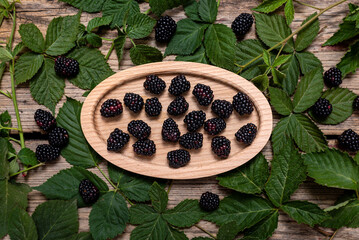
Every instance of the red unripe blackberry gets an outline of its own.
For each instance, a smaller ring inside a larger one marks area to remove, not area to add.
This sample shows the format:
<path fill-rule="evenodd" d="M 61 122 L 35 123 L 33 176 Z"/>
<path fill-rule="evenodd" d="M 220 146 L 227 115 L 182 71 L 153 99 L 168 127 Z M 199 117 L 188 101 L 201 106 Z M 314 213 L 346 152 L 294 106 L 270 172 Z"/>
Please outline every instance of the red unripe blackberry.
<path fill-rule="evenodd" d="M 223 159 L 228 157 L 230 153 L 231 149 L 231 142 L 226 137 L 222 136 L 217 136 L 212 139 L 211 148 L 214 153 L 219 157 Z"/>
<path fill-rule="evenodd" d="M 60 156 L 60 149 L 47 144 L 42 144 L 37 146 L 36 151 L 35 150 L 37 160 L 41 162 L 45 162 L 52 161 L 56 159 Z"/>
<path fill-rule="evenodd" d="M 353 106 L 354 110 L 355 110 L 359 111 L 359 96 L 357 96 L 353 102 Z"/>
<path fill-rule="evenodd" d="M 85 179 L 81 181 L 79 185 L 79 192 L 85 204 L 91 204 L 95 203 L 98 199 L 100 195 L 100 191 L 99 190 L 90 180 L 86 179 Z"/>
<path fill-rule="evenodd" d="M 147 77 L 146 75 L 146 79 L 143 85 L 145 89 L 146 90 L 154 94 L 159 94 L 163 92 L 166 87 L 166 83 L 160 78 L 156 75 L 148 75 Z"/>
<path fill-rule="evenodd" d="M 114 117 L 121 114 L 123 111 L 123 107 L 121 102 L 117 99 L 107 99 L 101 106 L 100 112 L 103 117 Z"/>
<path fill-rule="evenodd" d="M 231 102 L 224 100 L 215 100 L 212 104 L 211 108 L 214 113 L 221 118 L 229 118 L 233 111 L 233 107 Z"/>
<path fill-rule="evenodd" d="M 239 92 L 233 97 L 232 107 L 241 115 L 247 114 L 251 114 L 253 112 L 254 108 L 253 103 L 250 99 L 245 93 Z"/>
<path fill-rule="evenodd" d="M 237 141 L 242 142 L 249 145 L 253 142 L 256 136 L 257 132 L 257 127 L 256 125 L 252 123 L 248 123 L 248 124 L 243 126 L 239 129 L 235 135 Z"/>
<path fill-rule="evenodd" d="M 167 16 L 162 16 L 157 22 L 156 26 L 155 27 L 155 38 L 157 42 L 166 43 L 168 43 L 176 32 L 177 25 L 176 23 L 171 17 Z"/>
<path fill-rule="evenodd" d="M 324 119 L 324 118 L 328 117 L 331 113 L 333 109 L 332 105 L 330 104 L 329 100 L 328 100 L 324 98 L 319 98 L 316 103 L 312 106 L 312 111 L 313 113 L 316 117 Z"/>
<path fill-rule="evenodd" d="M 55 60 L 55 66 L 54 66 L 56 74 L 62 77 L 64 77 L 71 78 L 76 76 L 79 72 L 79 64 L 76 60 L 71 58 L 67 58 L 63 56 L 58 56 Z"/>
<path fill-rule="evenodd" d="M 135 113 L 137 113 L 141 111 L 143 107 L 144 103 L 144 102 L 143 98 L 139 95 L 134 93 L 126 93 L 124 99 L 124 103 L 129 109 Z"/>
<path fill-rule="evenodd" d="M 49 134 L 48 138 L 50 146 L 61 148 L 65 146 L 66 146 L 69 141 L 69 135 L 66 129 L 59 127 L 55 127 Z"/>
<path fill-rule="evenodd" d="M 145 105 L 145 112 L 150 116 L 156 116 L 160 115 L 160 114 L 162 110 L 162 105 L 159 101 L 157 97 L 152 98 L 148 99 L 147 98 Z"/>
<path fill-rule="evenodd" d="M 141 140 L 148 138 L 151 133 L 151 128 L 148 124 L 141 120 L 132 120 L 128 125 L 128 132 L 138 139 Z"/>
<path fill-rule="evenodd" d="M 184 119 L 184 123 L 187 124 L 187 130 L 191 132 L 193 132 L 197 130 L 203 125 L 205 120 L 206 120 L 206 113 L 201 110 L 197 111 L 193 111 L 187 114 Z"/>
<path fill-rule="evenodd" d="M 348 150 L 354 152 L 358 151 L 359 149 L 359 135 L 351 129 L 348 129 L 341 134 L 338 139 L 339 145 L 342 149 Z"/>
<path fill-rule="evenodd" d="M 35 118 L 36 123 L 42 130 L 47 131 L 51 130 L 52 129 L 56 126 L 56 120 L 53 115 L 49 112 L 41 109 L 37 109 L 34 115 L 34 120 Z"/>
<path fill-rule="evenodd" d="M 203 142 L 203 135 L 204 134 L 195 132 L 193 133 L 190 132 L 185 134 L 180 137 L 179 142 L 181 146 L 187 149 L 197 149 L 202 148 Z"/>
<path fill-rule="evenodd" d="M 232 30 L 238 38 L 239 37 L 245 35 L 250 29 L 253 24 L 254 20 L 252 15 L 248 13 L 243 13 L 238 16 L 235 19 L 232 23 L 231 26 Z"/>
<path fill-rule="evenodd" d="M 168 152 L 167 157 L 169 164 L 170 167 L 175 168 L 179 168 L 184 166 L 188 164 L 191 158 L 190 154 L 188 151 L 181 149 L 177 150 L 176 150 Z"/>
<path fill-rule="evenodd" d="M 180 131 L 177 124 L 172 118 L 169 118 L 165 120 L 162 127 L 162 136 L 163 140 L 173 142 L 177 142 L 179 139 L 181 135 Z"/>
<path fill-rule="evenodd" d="M 156 146 L 154 142 L 154 141 L 147 139 L 143 140 L 139 140 L 134 144 L 133 145 L 134 152 L 139 155 L 150 156 L 152 156 L 156 151 Z"/>
<path fill-rule="evenodd" d="M 203 106 L 207 106 L 212 102 L 214 97 L 213 92 L 209 86 L 202 84 L 201 85 L 200 83 L 196 85 L 193 90 L 192 93 L 196 98 L 199 104 Z"/>
<path fill-rule="evenodd" d="M 332 68 L 331 68 L 324 73 L 324 80 L 325 84 L 329 87 L 338 87 L 342 82 L 342 73 L 340 70 L 340 69 L 334 67 Z"/>
<path fill-rule="evenodd" d="M 213 211 L 217 209 L 218 209 L 220 203 L 219 196 L 216 194 L 206 191 L 208 192 L 206 192 L 202 194 L 200 199 L 199 204 L 201 208 L 202 209 L 209 212 L 209 211 Z"/>
<path fill-rule="evenodd" d="M 216 135 L 222 132 L 226 127 L 226 122 L 221 118 L 214 118 L 207 120 L 204 124 L 204 129 L 211 135 Z"/>
<path fill-rule="evenodd" d="M 169 93 L 175 96 L 178 96 L 186 92 L 190 89 L 190 83 L 186 78 L 184 75 L 179 75 L 172 79 L 171 82 L 169 89 L 168 88 Z"/>
<path fill-rule="evenodd" d="M 113 132 L 111 132 L 109 137 L 107 140 L 107 150 L 110 151 L 118 151 L 122 149 L 129 141 L 130 137 L 129 134 L 128 134 L 117 128 L 115 128 Z"/>
<path fill-rule="evenodd" d="M 183 96 L 178 96 L 170 103 L 167 109 L 167 112 L 171 115 L 177 116 L 182 114 L 186 112 L 188 110 L 189 106 L 188 102 L 186 100 Z"/>

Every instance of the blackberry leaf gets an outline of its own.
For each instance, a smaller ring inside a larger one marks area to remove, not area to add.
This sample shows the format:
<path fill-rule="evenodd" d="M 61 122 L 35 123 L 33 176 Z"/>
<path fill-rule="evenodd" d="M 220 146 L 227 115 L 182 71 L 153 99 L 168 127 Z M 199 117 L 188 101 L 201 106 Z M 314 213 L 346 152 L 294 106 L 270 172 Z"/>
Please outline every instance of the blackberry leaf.
<path fill-rule="evenodd" d="M 324 43 L 324 46 L 330 46 L 335 45 L 346 40 L 353 38 L 358 35 L 359 35 L 359 30 L 356 26 L 356 22 L 348 21 L 343 21 L 339 26 L 340 29 L 330 38 Z"/>
<path fill-rule="evenodd" d="M 184 9 L 186 15 L 192 20 L 198 22 L 202 22 L 202 20 L 199 15 L 198 10 L 198 5 L 199 5 L 197 1 L 189 1 L 189 2 L 185 4 Z"/>
<path fill-rule="evenodd" d="M 294 7 L 293 0 L 287 0 L 287 2 L 285 6 L 285 9 L 284 10 L 287 24 L 290 25 L 294 19 L 294 14 L 295 12 Z"/>
<path fill-rule="evenodd" d="M 276 111 L 280 114 L 285 116 L 290 115 L 293 109 L 293 105 L 291 100 L 287 94 L 282 90 L 278 88 L 269 87 L 270 98 L 270 102 Z"/>
<path fill-rule="evenodd" d="M 65 2 L 76 8 L 80 9 L 86 12 L 92 13 L 101 11 L 103 4 L 106 1 L 101 1 L 83 0 L 61 0 L 59 1 Z"/>
<path fill-rule="evenodd" d="M 17 156 L 19 159 L 23 164 L 33 166 L 39 163 L 34 152 L 28 148 L 23 148 L 18 152 Z"/>
<path fill-rule="evenodd" d="M 167 239 L 168 233 L 168 225 L 160 214 L 157 214 L 155 218 L 152 219 L 152 221 L 147 221 L 140 225 L 135 228 L 131 233 L 131 239 L 135 240 L 150 239 Z"/>
<path fill-rule="evenodd" d="M 343 77 L 344 78 L 347 74 L 352 73 L 354 73 L 359 67 L 359 41 L 358 41 L 351 46 L 349 51 L 348 51 L 337 65 L 338 68 L 342 71 Z"/>
<path fill-rule="evenodd" d="M 103 26 L 109 25 L 111 22 L 112 18 L 109 16 L 105 17 L 96 17 L 90 20 L 87 25 L 87 32 L 90 32 L 96 28 Z"/>
<path fill-rule="evenodd" d="M 359 200 L 349 200 L 351 201 L 346 201 L 346 204 L 335 209 L 326 209 L 326 211 L 330 214 L 331 218 L 325 221 L 321 224 L 321 226 L 338 229 L 342 227 L 347 226 L 345 227 L 355 228 L 359 227 L 359 221 L 358 217 L 359 211 Z"/>
<path fill-rule="evenodd" d="M 217 9 L 217 4 L 216 0 L 200 0 L 198 6 L 198 12 L 201 19 L 205 22 L 210 23 L 214 23 L 217 17 L 218 7 Z"/>
<path fill-rule="evenodd" d="M 151 8 L 152 12 L 158 16 L 161 16 L 162 13 L 169 9 L 171 9 L 175 7 L 177 7 L 187 2 L 186 0 L 149 0 L 149 4 Z"/>
<path fill-rule="evenodd" d="M 124 50 L 124 46 L 126 41 L 126 35 L 121 32 L 118 32 L 118 36 L 114 41 L 114 46 L 118 60 L 118 61 L 119 66 L 123 57 Z"/>
<path fill-rule="evenodd" d="M 317 36 L 319 32 L 320 27 L 319 25 L 319 21 L 317 18 L 316 20 L 303 29 L 299 32 L 295 41 L 295 48 L 297 52 L 302 51 L 308 47 L 314 40 Z M 307 22 L 309 21 L 317 15 L 317 13 L 314 13 L 305 19 L 301 25 L 302 26 Z"/>
<path fill-rule="evenodd" d="M 8 221 L 9 227 L 9 235 L 11 239 L 23 239 L 34 240 L 38 239 L 37 230 L 35 224 L 33 220 L 26 211 L 20 208 L 15 208 L 12 212 Z"/>
<path fill-rule="evenodd" d="M 312 71 L 316 69 L 320 69 L 321 72 L 324 72 L 323 67 L 321 62 L 313 53 L 309 52 L 296 52 L 295 55 L 298 61 L 300 66 L 301 72 L 305 75 Z"/>
<path fill-rule="evenodd" d="M 279 69 L 279 71 L 280 71 L 286 75 L 285 79 L 283 81 L 282 85 L 283 89 L 288 95 L 292 95 L 294 92 L 296 88 L 298 81 L 300 73 L 300 68 L 298 60 L 297 60 L 295 55 L 293 54 L 287 62 L 282 65 Z"/>
<path fill-rule="evenodd" d="M 220 227 L 217 234 L 217 238 L 218 240 L 222 240 L 235 239 L 235 238 L 239 231 L 237 230 L 238 228 L 238 226 L 236 222 L 235 221 L 231 221 L 221 226 Z"/>
<path fill-rule="evenodd" d="M 147 37 L 152 31 L 153 29 L 156 24 L 156 20 L 150 17 L 145 14 L 139 13 L 130 16 L 128 20 L 128 25 L 129 25 L 126 31 L 128 36 L 133 39 L 139 39 Z"/>
<path fill-rule="evenodd" d="M 16 61 L 15 66 L 15 74 L 16 84 L 18 84 L 23 83 L 30 79 L 38 72 L 42 65 L 44 61 L 44 56 L 36 53 L 29 52 L 20 56 L 18 60 Z"/>
<path fill-rule="evenodd" d="M 135 45 L 137 46 L 131 48 L 130 51 L 130 56 L 132 61 L 135 65 L 139 65 L 154 62 L 159 62 L 163 60 L 163 56 L 161 52 L 157 48 L 146 45 Z"/>
<path fill-rule="evenodd" d="M 134 14 L 140 13 L 140 11 L 139 4 L 134 0 L 120 0 L 122 1 L 114 0 L 109 0 L 104 3 L 102 10 L 103 12 L 103 17 L 107 16 L 111 16 L 112 20 L 110 27 L 113 28 L 117 27 L 121 28 L 128 17 Z"/>
<path fill-rule="evenodd" d="M 166 191 L 156 182 L 154 182 L 150 189 L 149 194 L 153 208 L 159 213 L 163 213 L 165 210 L 167 206 L 168 200 L 168 196 Z"/>
<path fill-rule="evenodd" d="M 42 53 L 45 49 L 45 41 L 43 36 L 40 30 L 33 23 L 29 23 L 27 24 L 21 24 L 19 29 L 19 33 L 22 41 L 25 45 L 27 47 L 31 50 L 37 53 Z"/>
<path fill-rule="evenodd" d="M 286 0 L 269 0 L 260 4 L 260 5 L 253 9 L 255 11 L 261 12 L 264 13 L 269 13 L 274 11 L 288 1 Z"/>
<path fill-rule="evenodd" d="M 0 138 L 0 180 L 8 178 L 9 172 L 9 163 L 7 157 L 8 151 L 7 142 L 8 141 L 3 138 Z"/>
<path fill-rule="evenodd" d="M 179 56 L 181 55 L 176 56 L 175 60 L 178 61 L 183 61 L 196 62 L 200 63 L 209 64 L 209 61 L 206 55 L 205 49 L 202 44 L 192 55 L 186 56 Z"/>
<path fill-rule="evenodd" d="M 264 239 L 271 237 L 278 225 L 278 221 L 279 215 L 278 211 L 274 211 L 272 214 L 262 220 L 258 223 L 252 227 L 244 231 L 244 237 L 241 239 L 243 240 Z"/>

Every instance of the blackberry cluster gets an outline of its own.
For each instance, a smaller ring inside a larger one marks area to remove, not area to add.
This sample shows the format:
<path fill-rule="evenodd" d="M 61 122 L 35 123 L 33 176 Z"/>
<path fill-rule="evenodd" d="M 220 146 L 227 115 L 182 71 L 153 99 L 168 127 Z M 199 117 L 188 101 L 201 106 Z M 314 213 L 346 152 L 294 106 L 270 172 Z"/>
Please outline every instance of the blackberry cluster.
<path fill-rule="evenodd" d="M 204 129 L 211 135 L 216 135 L 222 132 L 226 127 L 226 122 L 221 118 L 214 118 L 207 120 L 204 124 Z"/>
<path fill-rule="evenodd" d="M 71 78 L 76 76 L 79 72 L 79 64 L 76 60 L 71 58 L 67 58 L 63 56 L 58 56 L 55 60 L 55 66 L 54 66 L 56 74 L 62 77 L 64 77 Z"/>
<path fill-rule="evenodd" d="M 192 93 L 196 98 L 199 104 L 203 106 L 207 106 L 212 102 L 214 97 L 213 92 L 209 86 L 202 84 L 197 84 L 194 88 L 192 92 Z"/>
<path fill-rule="evenodd" d="M 170 103 L 167 109 L 167 112 L 171 115 L 177 116 L 182 114 L 186 112 L 188 110 L 189 106 L 188 102 L 186 100 L 183 96 L 178 96 Z"/>
<path fill-rule="evenodd" d="M 214 113 L 221 118 L 229 118 L 233 111 L 233 107 L 231 103 L 229 101 L 223 100 L 215 100 L 212 104 L 211 108 Z"/>
<path fill-rule="evenodd" d="M 202 209 L 209 212 L 218 209 L 220 203 L 219 196 L 216 194 L 206 191 L 208 192 L 206 192 L 202 194 L 200 199 L 199 204 L 201 208 Z"/>
<path fill-rule="evenodd" d="M 123 111 L 123 107 L 121 102 L 117 99 L 109 99 L 105 101 L 101 106 L 100 112 L 102 116 L 107 118 L 110 117 L 114 117 L 121 114 Z"/>
<path fill-rule="evenodd" d="M 338 139 L 339 145 L 343 149 L 355 152 L 359 150 L 359 135 L 351 129 L 348 129 L 341 134 Z"/>
<path fill-rule="evenodd" d="M 190 89 L 190 83 L 186 78 L 184 75 L 179 75 L 172 79 L 171 82 L 169 89 L 168 88 L 169 93 L 175 96 L 178 96 L 186 92 Z"/>
<path fill-rule="evenodd" d="M 222 136 L 217 136 L 212 139 L 211 148 L 214 153 L 219 157 L 223 159 L 228 157 L 230 153 L 231 149 L 231 142 L 226 137 Z"/>
<path fill-rule="evenodd" d="M 146 90 L 154 94 L 159 94 L 163 92 L 166 87 L 166 83 L 160 78 L 156 75 L 148 75 L 147 77 L 146 75 L 146 79 L 143 85 L 145 89 Z"/>
<path fill-rule="evenodd" d="M 100 195 L 100 191 L 99 190 L 90 180 L 86 179 L 85 179 L 81 181 L 79 185 L 79 192 L 85 204 L 91 204 L 95 203 L 98 199 Z"/>
<path fill-rule="evenodd" d="M 354 110 L 355 110 L 359 111 L 359 96 L 357 96 L 353 102 L 353 106 Z"/>
<path fill-rule="evenodd" d="M 324 98 L 319 98 L 316 103 L 312 106 L 312 111 L 313 113 L 316 117 L 324 119 L 324 118 L 328 117 L 331 113 L 333 109 L 332 105 L 330 104 L 329 100 L 328 100 Z"/>
<path fill-rule="evenodd" d="M 60 155 L 60 149 L 47 144 L 42 144 L 37 146 L 36 151 L 35 150 L 37 160 L 41 162 L 46 162 L 51 161 L 57 159 Z"/>
<path fill-rule="evenodd" d="M 34 115 L 34 118 L 37 124 L 42 130 L 47 131 L 51 130 L 52 129 L 56 126 L 56 120 L 53 115 L 49 112 L 41 109 L 37 109 Z"/>
<path fill-rule="evenodd" d="M 181 136 L 179 140 L 180 145 L 185 148 L 188 149 L 197 149 L 202 148 L 203 142 L 203 135 L 202 133 L 198 133 L 194 132 L 196 133 L 187 133 Z"/>
<path fill-rule="evenodd" d="M 188 164 L 191 158 L 190 154 L 188 151 L 181 149 L 177 150 L 176 150 L 168 152 L 167 157 L 169 164 L 170 167 L 175 168 L 179 168 L 184 166 Z"/>
<path fill-rule="evenodd" d="M 141 111 L 143 107 L 144 103 L 144 102 L 143 98 L 139 95 L 134 93 L 126 93 L 124 99 L 124 103 L 129 109 L 135 113 L 137 113 Z"/>
<path fill-rule="evenodd" d="M 69 141 L 69 135 L 66 129 L 59 127 L 55 127 L 49 134 L 48 138 L 49 142 L 50 145 L 54 147 L 61 148 L 65 146 L 66 146 Z"/>
<path fill-rule="evenodd" d="M 187 124 L 187 130 L 191 132 L 193 132 L 199 129 L 204 123 L 206 119 L 206 113 L 201 110 L 197 111 L 193 111 L 186 115 L 184 119 L 184 123 Z"/>
<path fill-rule="evenodd" d="M 179 139 L 181 134 L 177 124 L 172 118 L 169 118 L 165 120 L 162 127 L 162 136 L 163 140 L 173 142 L 177 142 Z"/>
<path fill-rule="evenodd" d="M 233 97 L 233 101 L 232 104 L 234 109 L 241 115 L 247 114 L 251 114 L 253 111 L 254 110 L 253 103 L 250 99 L 245 93 L 239 92 Z"/>
<path fill-rule="evenodd" d="M 257 132 L 257 127 L 256 125 L 252 123 L 248 123 L 248 124 L 243 126 L 239 129 L 235 135 L 237 141 L 242 142 L 249 145 L 252 143 L 256 136 Z"/>
<path fill-rule="evenodd" d="M 143 140 L 139 140 L 135 143 L 133 145 L 134 152 L 139 155 L 150 156 L 152 156 L 156 151 L 156 146 L 154 142 L 154 141 L 147 139 Z"/>
<path fill-rule="evenodd" d="M 141 120 L 132 120 L 128 125 L 128 132 L 138 139 L 140 140 L 147 139 L 151 133 L 151 128 L 148 124 Z"/>
<path fill-rule="evenodd" d="M 250 29 L 253 24 L 254 20 L 252 15 L 248 13 L 243 13 L 238 16 L 235 19 L 232 23 L 231 27 L 236 36 L 239 37 L 245 35 Z"/>
<path fill-rule="evenodd" d="M 162 16 L 157 22 L 155 29 L 155 38 L 157 42 L 166 43 L 168 43 L 176 32 L 177 25 L 176 23 L 171 17 L 167 16 Z"/>
<path fill-rule="evenodd" d="M 152 98 L 148 99 L 147 98 L 145 105 L 145 112 L 150 116 L 156 116 L 160 115 L 160 114 L 162 110 L 162 105 L 159 101 L 157 97 Z"/>
<path fill-rule="evenodd" d="M 342 82 L 342 73 L 340 69 L 334 67 L 332 68 L 331 68 L 324 73 L 324 80 L 325 84 L 329 87 L 338 87 Z"/>
<path fill-rule="evenodd" d="M 107 150 L 110 151 L 118 151 L 122 149 L 129 141 L 130 137 L 129 134 L 128 134 L 117 128 L 115 128 L 113 132 L 111 132 L 109 137 L 107 140 Z"/>

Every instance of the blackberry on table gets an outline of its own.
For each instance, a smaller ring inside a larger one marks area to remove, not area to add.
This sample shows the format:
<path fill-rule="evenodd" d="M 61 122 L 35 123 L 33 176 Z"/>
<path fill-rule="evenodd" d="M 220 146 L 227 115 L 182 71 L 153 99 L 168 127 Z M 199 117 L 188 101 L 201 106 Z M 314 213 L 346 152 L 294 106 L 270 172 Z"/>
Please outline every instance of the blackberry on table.
<path fill-rule="evenodd" d="M 186 112 L 188 110 L 189 106 L 188 102 L 186 100 L 183 96 L 178 96 L 170 103 L 167 109 L 167 112 L 171 115 L 177 116 L 182 114 Z"/>
<path fill-rule="evenodd" d="M 229 118 L 233 111 L 233 107 L 231 102 L 224 100 L 215 100 L 212 104 L 211 108 L 214 113 L 221 118 Z"/>
<path fill-rule="evenodd" d="M 166 87 L 166 83 L 160 78 L 156 75 L 147 75 L 146 78 L 145 83 L 144 81 L 143 85 L 145 89 L 146 90 L 154 94 L 159 94 L 163 92 Z"/>
<path fill-rule="evenodd" d="M 34 115 L 34 120 L 35 118 L 36 123 L 42 130 L 47 131 L 51 130 L 52 129 L 56 126 L 56 120 L 53 115 L 49 112 L 41 109 L 37 109 Z"/>
<path fill-rule="evenodd" d="M 353 106 L 354 110 L 355 110 L 359 111 L 359 96 L 357 96 L 353 102 Z"/>
<path fill-rule="evenodd" d="M 147 139 L 143 140 L 139 140 L 135 143 L 133 145 L 134 152 L 139 155 L 150 156 L 152 156 L 156 151 L 156 146 L 154 142 L 154 141 Z"/>
<path fill-rule="evenodd" d="M 141 140 L 148 138 L 151 133 L 151 128 L 148 124 L 141 120 L 132 120 L 128 125 L 128 132 L 138 139 Z"/>
<path fill-rule="evenodd" d="M 144 103 L 144 102 L 143 98 L 139 95 L 134 93 L 126 93 L 124 99 L 124 103 L 129 109 L 135 113 L 137 113 L 141 111 L 143 107 Z"/>
<path fill-rule="evenodd" d="M 237 141 L 242 142 L 249 145 L 253 142 L 256 136 L 257 132 L 257 127 L 256 125 L 252 123 L 248 123 L 248 124 L 243 126 L 239 129 L 235 135 Z"/>
<path fill-rule="evenodd" d="M 214 118 L 207 120 L 204 124 L 204 129 L 211 135 L 216 135 L 222 132 L 226 127 L 226 122 L 221 118 Z"/>
<path fill-rule="evenodd" d="M 180 131 L 177 124 L 172 118 L 169 118 L 165 120 L 162 127 L 162 136 L 163 140 L 173 142 L 177 142 L 179 139 L 181 135 Z"/>
<path fill-rule="evenodd" d="M 220 203 L 219 196 L 216 194 L 206 191 L 208 192 L 206 192 L 202 194 L 200 199 L 199 204 L 201 208 L 202 209 L 209 212 L 218 209 Z"/>
<path fill-rule="evenodd" d="M 79 64 L 77 60 L 70 58 L 69 58 L 62 56 L 58 56 L 55 60 L 55 64 L 54 66 L 56 74 L 62 77 L 64 77 L 71 78 L 76 76 L 79 72 Z"/>
<path fill-rule="evenodd" d="M 192 93 L 196 98 L 199 104 L 203 106 L 207 106 L 212 102 L 214 97 L 213 92 L 209 86 L 202 84 L 201 85 L 200 83 L 196 85 L 193 90 Z"/>
<path fill-rule="evenodd" d="M 238 38 L 239 37 L 245 35 L 250 29 L 253 24 L 254 20 L 252 15 L 248 13 L 243 13 L 238 16 L 235 19 L 232 23 L 231 26 L 232 30 Z"/>
<path fill-rule="evenodd" d="M 190 154 L 188 151 L 181 149 L 177 150 L 176 150 L 168 152 L 167 157 L 169 164 L 170 167 L 175 168 L 179 168 L 184 166 L 188 164 L 191 158 Z"/>
<path fill-rule="evenodd" d="M 253 103 L 250 99 L 245 93 L 239 92 L 233 97 L 232 107 L 241 115 L 247 114 L 251 114 L 253 111 L 254 110 Z"/>
<path fill-rule="evenodd" d="M 328 100 L 324 98 L 319 98 L 316 103 L 312 106 L 312 110 L 314 115 L 319 118 L 323 118 L 323 119 L 329 116 L 331 113 L 333 109 L 332 104 L 330 104 L 329 100 Z"/>
<path fill-rule="evenodd" d="M 107 150 L 110 151 L 118 151 L 122 149 L 129 141 L 130 137 L 129 134 L 128 134 L 117 128 L 115 128 L 113 132 L 111 132 L 109 137 L 107 140 Z"/>
<path fill-rule="evenodd" d="M 331 68 L 324 73 L 324 80 L 325 84 L 329 87 L 338 87 L 342 82 L 342 73 L 340 69 L 334 67 L 332 68 Z"/>
<path fill-rule="evenodd" d="M 123 107 L 121 102 L 117 99 L 107 99 L 101 106 L 100 112 L 103 117 L 114 117 L 120 115 L 123 111 Z"/>
<path fill-rule="evenodd" d="M 359 150 L 359 135 L 351 129 L 348 129 L 341 134 L 338 139 L 339 145 L 342 148 L 350 151 L 355 152 Z"/>
<path fill-rule="evenodd" d="M 206 113 L 201 110 L 197 111 L 193 111 L 187 114 L 184 119 L 184 123 L 187 124 L 187 130 L 191 132 L 193 132 L 197 130 L 203 125 L 205 120 L 206 120 Z"/>
<path fill-rule="evenodd" d="M 61 148 L 65 146 L 66 146 L 69 141 L 69 135 L 66 129 L 59 127 L 55 127 L 49 134 L 48 138 L 50 146 Z"/>
<path fill-rule="evenodd" d="M 85 204 L 91 204 L 95 203 L 98 199 L 100 195 L 100 191 L 99 190 L 90 180 L 86 179 L 85 179 L 81 181 L 79 185 L 79 192 Z"/>
<path fill-rule="evenodd" d="M 193 133 L 190 132 L 185 134 L 180 137 L 179 142 L 181 146 L 187 149 L 197 149 L 202 148 L 203 144 L 203 135 L 204 134 L 195 132 Z"/>
<path fill-rule="evenodd" d="M 162 16 L 157 22 L 157 23 L 155 27 L 155 38 L 157 42 L 166 43 L 168 43 L 176 32 L 177 25 L 175 21 L 169 16 Z"/>
<path fill-rule="evenodd" d="M 169 89 L 168 88 L 169 93 L 175 96 L 178 96 L 186 92 L 190 89 L 190 83 L 186 78 L 184 75 L 179 75 L 172 79 L 171 82 Z"/>
<path fill-rule="evenodd" d="M 45 162 L 52 161 L 56 159 L 60 156 L 60 148 L 54 147 L 48 144 L 42 144 L 37 146 L 36 151 L 35 150 L 37 160 L 41 162 Z"/>
<path fill-rule="evenodd" d="M 148 99 L 147 99 L 145 103 L 145 112 L 150 116 L 156 116 L 160 115 L 160 114 L 162 110 L 162 105 L 159 101 L 157 97 L 152 98 Z"/>
<path fill-rule="evenodd" d="M 222 136 L 217 136 L 212 139 L 211 148 L 214 153 L 219 157 L 223 159 L 228 157 L 230 153 L 231 149 L 231 142 L 226 137 Z"/>

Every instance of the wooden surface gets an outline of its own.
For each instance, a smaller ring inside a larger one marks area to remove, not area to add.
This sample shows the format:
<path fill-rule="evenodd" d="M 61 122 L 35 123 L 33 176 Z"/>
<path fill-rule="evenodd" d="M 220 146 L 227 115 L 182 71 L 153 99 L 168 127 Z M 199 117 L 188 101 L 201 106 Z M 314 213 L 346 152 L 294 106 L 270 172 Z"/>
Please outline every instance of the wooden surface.
<path fill-rule="evenodd" d="M 345 44 L 333 47 L 322 47 L 323 43 L 338 29 L 338 24 L 348 11 L 347 5 L 343 4 L 325 13 L 320 18 L 321 32 L 315 41 L 308 50 L 315 54 L 322 62 L 325 70 L 337 64 L 347 49 Z M 41 0 L 23 0 L 17 11 L 19 18 L 18 24 L 34 22 L 44 34 L 48 25 L 52 18 L 77 13 L 77 10 L 61 2 Z M 198 199 L 202 192 L 209 190 L 219 194 L 222 198 L 231 192 L 219 186 L 214 177 L 194 180 L 175 180 L 169 196 L 169 208 L 186 198 Z M 26 143 L 28 147 L 34 150 L 38 144 L 46 143 L 45 137 L 40 135 L 33 118 L 34 111 L 40 106 L 31 98 L 29 91 L 28 84 L 22 84 L 17 89 L 20 110 L 23 124 L 27 139 Z M 305 225 L 297 223 L 281 212 L 279 220 L 278 228 L 272 236 L 272 240 L 286 239 L 301 240 L 323 240 L 328 238 Z M 343 191 L 338 189 L 322 187 L 309 180 L 302 184 L 292 197 L 293 200 L 306 200 L 319 204 L 323 209 L 333 204 L 337 198 Z M 261 2 L 257 0 L 222 0 L 219 9 L 217 22 L 225 24 L 229 26 L 236 16 L 242 12 L 248 12 Z M 71 167 L 62 157 L 61 158 L 55 162 L 31 172 L 27 178 L 18 177 L 18 181 L 25 182 L 32 186 L 38 186 L 61 169 Z M 359 133 L 358 113 L 354 113 L 348 120 L 341 124 L 333 126 L 318 125 L 327 136 L 332 147 L 336 145 L 335 137 L 350 127 Z M 312 14 L 314 10 L 295 3 L 295 19 L 291 26 L 295 30 L 305 18 Z M 334 239 L 341 240 L 355 240 L 359 238 L 359 229 L 340 229 Z M 359 73 L 347 76 L 344 80 L 342 86 L 347 87 L 359 95 Z M 32 213 L 36 207 L 46 199 L 39 192 L 34 191 L 29 194 L 29 212 Z M 83 91 L 75 87 L 66 81 L 65 95 L 83 101 Z M 89 231 L 88 220 L 90 208 L 79 209 L 80 231 Z M 130 60 L 128 51 L 132 44 L 128 42 L 125 47 L 125 54 L 119 69 L 126 69 L 133 66 Z M 0 111 L 8 109 L 15 120 L 15 116 L 11 101 L 0 95 Z M 0 41 L 5 41 L 10 33 L 10 21 L 5 21 L 0 29 Z M 165 12 L 177 21 L 185 17 L 182 7 Z M 301 0 L 319 7 L 325 7 L 337 0 Z M 165 45 L 156 45 L 153 32 L 149 38 L 135 42 L 139 43 L 146 43 L 160 48 L 164 52 Z M 198 228 L 193 227 L 185 230 L 188 237 L 205 236 Z M 9 73 L 6 73 L 0 85 L 0 89 L 10 90 L 10 80 Z M 214 224 L 203 221 L 199 224 L 212 233 L 216 233 L 217 229 Z M 116 54 L 112 53 L 109 62 L 113 70 L 119 71 Z M 95 16 L 100 16 L 100 14 L 92 14 L 82 13 L 81 22 L 86 23 Z M 128 239 L 133 228 L 130 224 L 126 229 L 124 234 L 116 239 Z M 272 157 L 269 143 L 262 151 L 269 161 Z M 111 45 L 105 41 L 101 51 L 105 54 Z M 245 38 L 255 38 L 255 31 L 253 27 L 251 31 Z M 107 32 L 104 36 L 111 38 L 115 37 L 116 32 Z M 148 4 L 141 4 L 141 11 L 148 10 Z M 95 174 L 100 175 L 96 169 L 91 169 Z M 64 97 L 58 106 L 62 106 L 65 99 Z M 101 163 L 101 167 L 106 170 L 105 163 Z M 276 123 L 279 119 L 277 115 L 274 115 Z M 358 0 L 351 0 L 352 3 L 358 3 Z M 20 36 L 16 33 L 17 43 Z M 171 56 L 164 60 L 173 60 Z M 333 232 L 328 228 L 327 231 Z"/>

